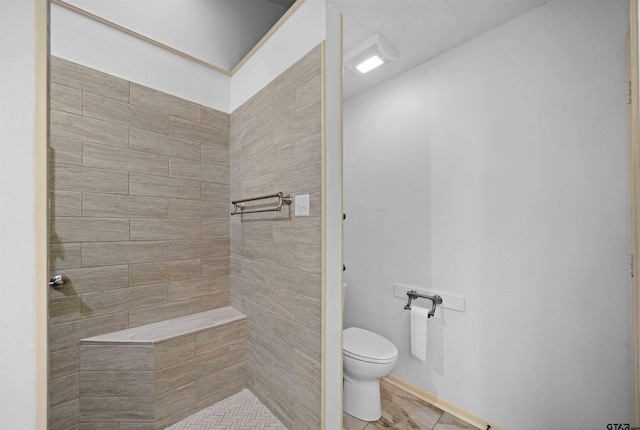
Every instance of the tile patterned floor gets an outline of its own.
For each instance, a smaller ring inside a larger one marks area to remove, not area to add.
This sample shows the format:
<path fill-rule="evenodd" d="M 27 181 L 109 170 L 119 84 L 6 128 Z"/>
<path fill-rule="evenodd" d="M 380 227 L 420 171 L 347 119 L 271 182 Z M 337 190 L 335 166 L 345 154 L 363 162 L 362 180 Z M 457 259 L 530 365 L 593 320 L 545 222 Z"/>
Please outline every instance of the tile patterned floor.
<path fill-rule="evenodd" d="M 385 381 L 381 381 L 382 406 L 383 412 L 381 419 L 374 422 L 362 421 L 343 412 L 343 430 L 375 430 L 384 429 L 407 430 L 477 430 L 476 428 L 429 404 L 393 386 Z"/>
<path fill-rule="evenodd" d="M 406 430 L 477 430 L 476 428 L 425 402 L 397 388 L 382 380 L 381 384 L 383 415 L 380 420 L 373 422 L 362 421 L 343 412 L 343 430 L 379 430 L 383 429 Z M 288 430 L 248 389 L 246 389 L 171 426 L 168 430 Z"/>
<path fill-rule="evenodd" d="M 197 413 L 167 428 L 167 430 L 278 430 L 287 430 L 285 426 L 276 418 L 271 413 L 249 390 L 246 389 Z"/>

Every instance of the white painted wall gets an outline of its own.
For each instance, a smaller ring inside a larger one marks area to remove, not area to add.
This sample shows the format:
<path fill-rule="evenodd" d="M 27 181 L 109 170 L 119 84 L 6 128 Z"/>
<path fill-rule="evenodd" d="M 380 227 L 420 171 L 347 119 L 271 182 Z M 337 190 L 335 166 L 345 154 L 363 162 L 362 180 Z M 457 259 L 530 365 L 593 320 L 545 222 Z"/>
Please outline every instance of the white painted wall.
<path fill-rule="evenodd" d="M 51 54 L 161 91 L 229 113 L 230 89 L 230 77 L 106 26 L 62 7 L 51 4 Z M 220 45 L 220 40 L 209 40 L 210 47 Z"/>
<path fill-rule="evenodd" d="M 139 0 L 65 0 L 69 3 L 175 48 L 227 70 L 231 70 L 269 30 L 285 12 L 287 8 L 264 0 Z"/>
<path fill-rule="evenodd" d="M 34 333 L 35 327 L 33 286 L 34 282 L 34 179 L 34 44 L 34 1 L 18 0 L 1 0 L 0 5 L 0 195 L 2 199 L 0 208 L 0 429 L 27 429 L 35 427 L 35 394 L 34 387 L 35 368 Z"/>
<path fill-rule="evenodd" d="M 326 0 L 306 0 L 295 12 L 243 66 L 235 72 L 231 79 L 231 93 L 230 112 L 235 110 L 302 57 L 325 39 L 326 27 Z"/>
<path fill-rule="evenodd" d="M 555 0 L 357 97 L 345 102 L 345 252 L 347 291 L 344 327 L 359 326 L 378 332 L 394 342 L 401 353 L 394 374 L 509 429 L 604 429 L 607 423 L 633 422 L 633 387 L 629 267 L 628 186 L 625 86 L 625 35 L 628 25 L 628 1 Z M 410 356 L 409 312 L 402 309 L 406 301 L 393 297 L 394 282 L 466 296 L 466 313 L 440 309 L 429 323 L 427 363 Z"/>

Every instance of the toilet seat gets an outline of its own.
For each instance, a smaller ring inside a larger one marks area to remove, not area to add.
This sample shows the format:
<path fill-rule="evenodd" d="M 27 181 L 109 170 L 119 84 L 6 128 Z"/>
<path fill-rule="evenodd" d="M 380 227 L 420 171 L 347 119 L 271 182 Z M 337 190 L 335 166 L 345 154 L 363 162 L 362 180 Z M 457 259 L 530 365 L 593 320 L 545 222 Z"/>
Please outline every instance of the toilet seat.
<path fill-rule="evenodd" d="M 351 327 L 343 330 L 343 351 L 344 355 L 357 360 L 371 363 L 386 364 L 394 362 L 398 356 L 398 351 L 394 344 L 384 337 L 370 331 L 356 327 Z"/>

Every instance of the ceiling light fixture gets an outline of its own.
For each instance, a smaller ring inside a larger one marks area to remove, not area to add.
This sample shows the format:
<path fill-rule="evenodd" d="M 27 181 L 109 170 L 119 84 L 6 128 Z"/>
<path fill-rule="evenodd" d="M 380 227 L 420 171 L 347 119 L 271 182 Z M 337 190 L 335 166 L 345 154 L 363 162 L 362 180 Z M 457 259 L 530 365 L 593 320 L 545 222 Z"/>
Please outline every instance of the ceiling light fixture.
<path fill-rule="evenodd" d="M 356 73 L 362 75 L 384 64 L 396 59 L 398 54 L 396 50 L 378 33 L 376 33 L 360 43 L 346 53 L 344 63 L 347 67 Z"/>

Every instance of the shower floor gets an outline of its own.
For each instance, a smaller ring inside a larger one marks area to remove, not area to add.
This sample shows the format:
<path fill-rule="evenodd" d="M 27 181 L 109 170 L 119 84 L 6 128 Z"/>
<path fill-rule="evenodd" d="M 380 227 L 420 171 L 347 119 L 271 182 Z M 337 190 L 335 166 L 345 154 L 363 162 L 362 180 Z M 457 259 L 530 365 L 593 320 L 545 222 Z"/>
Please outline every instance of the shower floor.
<path fill-rule="evenodd" d="M 287 430 L 285 426 L 275 417 L 271 413 L 248 389 L 244 390 L 182 420 L 167 428 L 167 430 L 208 430 L 212 429 L 221 430 Z"/>

